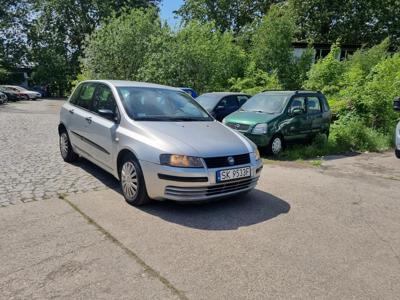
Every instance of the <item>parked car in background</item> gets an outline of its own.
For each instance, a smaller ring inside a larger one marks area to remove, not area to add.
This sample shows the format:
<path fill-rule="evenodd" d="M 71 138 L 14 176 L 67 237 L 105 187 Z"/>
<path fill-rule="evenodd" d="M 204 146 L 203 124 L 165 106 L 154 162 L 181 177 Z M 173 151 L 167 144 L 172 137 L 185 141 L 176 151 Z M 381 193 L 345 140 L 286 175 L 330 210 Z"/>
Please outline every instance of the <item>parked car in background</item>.
<path fill-rule="evenodd" d="M 400 120 L 397 125 L 396 131 L 395 134 L 395 153 L 396 157 L 400 159 Z M 400 98 L 399 98 L 394 101 L 394 110 L 400 112 Z"/>
<path fill-rule="evenodd" d="M 0 93 L 0 104 L 2 104 L 6 103 L 8 98 L 7 98 L 6 94 L 5 94 L 1 92 Z"/>
<path fill-rule="evenodd" d="M 194 89 L 186 87 L 181 87 L 179 88 L 193 97 L 191 98 L 197 98 L 198 96 L 197 92 Z"/>
<path fill-rule="evenodd" d="M 263 166 L 256 145 L 213 119 L 206 110 L 181 89 L 164 86 L 137 82 L 105 80 L 81 82 L 60 110 L 59 141 L 61 156 L 65 161 L 70 162 L 76 159 L 78 155 L 83 156 L 112 174 L 119 179 L 124 197 L 131 205 L 142 205 L 153 199 L 159 200 L 168 199 L 178 201 L 201 201 L 230 196 L 252 190 L 256 185 Z"/>
<path fill-rule="evenodd" d="M 239 109 L 251 96 L 246 94 L 241 93 L 221 92 L 215 92 L 203 94 L 195 100 L 201 105 L 215 118 L 219 121 L 222 121 L 223 118 Z"/>
<path fill-rule="evenodd" d="M 4 87 L 5 87 L 19 93 L 22 98 L 22 99 L 29 100 L 35 100 L 39 98 L 41 98 L 41 94 L 39 92 L 31 91 L 19 86 L 8 85 L 4 85 Z"/>
<path fill-rule="evenodd" d="M 4 87 L 5 86 L 0 86 L 0 92 L 4 93 L 7 97 L 9 102 L 10 101 L 17 101 L 21 100 L 21 95 L 20 93 L 8 88 Z"/>
<path fill-rule="evenodd" d="M 49 96 L 47 91 L 46 91 L 45 87 L 39 86 L 34 86 L 30 87 L 30 90 L 40 93 L 42 98 L 44 97 L 48 97 Z"/>
<path fill-rule="evenodd" d="M 256 95 L 251 98 L 242 106 L 240 110 L 226 117 L 222 122 L 232 128 L 237 130 L 253 141 L 256 145 L 267 150 L 271 154 L 275 155 L 281 152 L 284 146 L 285 142 L 299 142 L 313 139 L 317 134 L 321 133 L 329 136 L 329 132 L 332 114 L 327 101 L 323 94 L 319 92 L 307 91 L 268 91 Z"/>

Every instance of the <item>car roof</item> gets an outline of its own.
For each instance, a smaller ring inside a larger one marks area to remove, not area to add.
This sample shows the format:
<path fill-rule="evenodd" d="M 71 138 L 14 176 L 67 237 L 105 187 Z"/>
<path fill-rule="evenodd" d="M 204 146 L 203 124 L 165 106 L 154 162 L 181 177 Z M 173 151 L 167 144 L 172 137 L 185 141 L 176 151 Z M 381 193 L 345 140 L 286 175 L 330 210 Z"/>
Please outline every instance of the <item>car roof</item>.
<path fill-rule="evenodd" d="M 220 96 L 221 98 L 226 96 L 235 95 L 240 95 L 249 96 L 249 95 L 244 93 L 238 92 L 212 92 L 208 93 L 205 93 L 199 96 L 207 95 Z"/>
<path fill-rule="evenodd" d="M 278 94 L 287 95 L 302 94 L 308 94 L 313 93 L 311 94 L 316 94 L 321 93 L 317 91 L 305 90 L 292 90 L 288 91 L 280 90 L 265 90 L 267 91 L 263 91 L 262 94 L 272 94 L 276 95 Z"/>
<path fill-rule="evenodd" d="M 85 81 L 82 82 L 86 82 L 103 83 L 111 85 L 115 87 L 138 87 L 153 88 L 166 89 L 178 91 L 182 91 L 181 89 L 173 87 L 158 84 L 142 82 L 133 81 L 121 80 L 89 80 Z"/>

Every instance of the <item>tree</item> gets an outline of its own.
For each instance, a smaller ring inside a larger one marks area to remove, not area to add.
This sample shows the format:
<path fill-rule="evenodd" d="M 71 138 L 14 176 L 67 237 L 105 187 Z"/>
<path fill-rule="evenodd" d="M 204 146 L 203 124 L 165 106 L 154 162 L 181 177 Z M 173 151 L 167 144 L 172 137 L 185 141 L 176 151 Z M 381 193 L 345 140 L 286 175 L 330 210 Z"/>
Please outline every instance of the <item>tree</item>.
<path fill-rule="evenodd" d="M 212 91 L 220 91 L 229 88 L 228 80 L 233 77 L 242 76 L 245 65 L 245 55 L 241 48 L 234 43 L 233 35 L 229 32 L 223 32 L 216 30 L 214 23 L 208 23 L 202 24 L 196 21 L 189 23 L 172 37 L 168 45 L 168 49 L 164 49 L 163 53 L 157 52 L 157 64 L 153 64 L 153 68 L 159 69 L 159 73 L 164 74 L 165 81 L 162 82 L 168 84 L 175 86 L 188 86 L 194 88 L 199 92 Z M 145 68 L 150 68 L 148 64 Z"/>
<path fill-rule="evenodd" d="M 311 65 L 312 59 L 312 51 L 308 50 L 297 60 L 294 56 L 292 43 L 295 31 L 294 17 L 286 5 L 273 5 L 266 16 L 262 20 L 258 28 L 252 38 L 252 56 L 256 64 L 257 68 L 269 73 L 276 72 L 277 75 L 284 88 L 291 89 L 295 89 L 300 87 L 307 71 Z"/>
<path fill-rule="evenodd" d="M 183 18 L 184 24 L 186 24 L 194 19 L 203 23 L 208 22 L 214 22 L 217 28 L 223 31 L 230 30 L 232 29 L 237 34 L 243 26 L 252 22 L 256 18 L 262 17 L 273 3 L 283 2 L 283 0 L 259 0 L 255 1 L 251 0 L 186 0 L 182 7 L 176 11 L 176 14 Z"/>
<path fill-rule="evenodd" d="M 297 39 L 304 40 L 310 38 L 318 42 L 323 42 L 332 43 L 340 39 L 341 43 L 354 44 L 365 44 L 369 46 L 377 44 L 385 38 L 389 36 L 395 45 L 400 45 L 400 6 L 397 0 L 354 0 L 350 1 L 334 0 L 289 0 L 291 7 L 296 18 L 296 22 L 298 30 L 297 35 Z"/>
<path fill-rule="evenodd" d="M 134 9 L 123 13 L 118 17 L 115 15 L 108 19 L 106 23 L 96 30 L 89 38 L 86 45 L 84 63 L 85 69 L 91 78 L 123 79 L 130 80 L 137 80 L 139 70 L 144 64 L 146 56 L 150 53 L 155 53 L 157 49 L 152 41 L 163 34 L 165 31 L 155 9 L 150 9 L 145 11 L 140 9 Z"/>

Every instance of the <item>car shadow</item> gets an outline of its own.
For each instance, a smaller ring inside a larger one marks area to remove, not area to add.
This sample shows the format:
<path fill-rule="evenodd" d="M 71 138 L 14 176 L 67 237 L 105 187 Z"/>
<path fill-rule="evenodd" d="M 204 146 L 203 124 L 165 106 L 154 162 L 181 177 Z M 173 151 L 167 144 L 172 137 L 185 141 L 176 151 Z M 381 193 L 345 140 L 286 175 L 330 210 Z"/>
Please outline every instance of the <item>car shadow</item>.
<path fill-rule="evenodd" d="M 179 203 L 171 201 L 158 202 L 154 202 L 146 206 L 140 207 L 141 211 L 151 214 L 169 222 L 192 228 L 204 230 L 235 230 L 241 227 L 245 227 L 264 222 L 279 216 L 279 215 L 288 213 L 290 209 L 290 204 L 283 200 L 268 193 L 255 189 L 250 193 L 221 200 L 211 202 L 194 204 L 186 203 Z"/>
<path fill-rule="evenodd" d="M 235 230 L 241 227 L 249 226 L 270 220 L 282 214 L 288 213 L 290 209 L 290 204 L 283 200 L 273 195 L 257 189 L 244 195 L 239 195 L 216 201 L 196 203 L 185 202 L 185 203 L 170 201 L 153 201 L 147 205 L 136 208 L 166 221 L 188 227 L 204 230 Z M 75 165 L 80 167 L 87 172 L 94 176 L 106 186 L 122 195 L 119 183 L 113 176 L 89 161 L 82 158 Z"/>

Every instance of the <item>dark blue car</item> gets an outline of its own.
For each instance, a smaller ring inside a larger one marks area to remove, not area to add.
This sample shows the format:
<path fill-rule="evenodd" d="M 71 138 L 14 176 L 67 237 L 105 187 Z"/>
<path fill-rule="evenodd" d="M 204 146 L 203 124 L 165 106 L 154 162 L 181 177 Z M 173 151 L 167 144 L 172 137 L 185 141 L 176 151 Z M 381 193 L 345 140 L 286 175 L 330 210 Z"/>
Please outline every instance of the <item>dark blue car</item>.
<path fill-rule="evenodd" d="M 215 118 L 219 121 L 222 121 L 223 118 L 239 109 L 251 96 L 246 94 L 241 93 L 227 92 L 216 92 L 210 93 L 203 94 L 195 100 L 201 105 Z"/>

